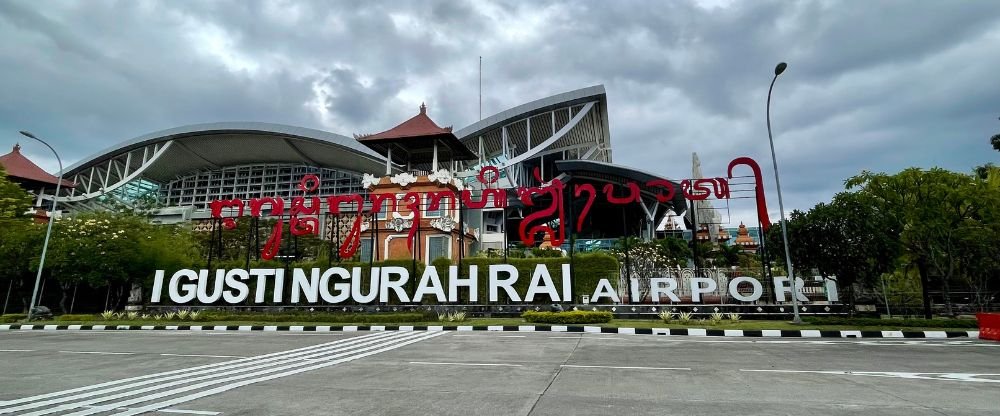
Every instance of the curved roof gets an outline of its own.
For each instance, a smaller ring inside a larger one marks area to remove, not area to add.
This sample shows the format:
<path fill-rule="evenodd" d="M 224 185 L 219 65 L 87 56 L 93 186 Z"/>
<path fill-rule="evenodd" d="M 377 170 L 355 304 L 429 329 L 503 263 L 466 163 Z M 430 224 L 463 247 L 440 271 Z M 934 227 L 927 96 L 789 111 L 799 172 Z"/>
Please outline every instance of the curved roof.
<path fill-rule="evenodd" d="M 606 102 L 606 92 L 603 85 L 596 85 L 558 94 L 533 101 L 508 109 L 483 119 L 459 130 L 454 134 L 469 145 L 475 137 L 498 126 L 510 123 L 516 120 L 547 112 L 553 109 L 593 101 Z"/>
<path fill-rule="evenodd" d="M 611 183 L 624 183 L 630 181 L 636 182 L 642 192 L 654 197 L 660 190 L 647 187 L 646 183 L 653 180 L 666 180 L 672 183 L 676 191 L 670 203 L 671 207 L 677 215 L 682 215 L 687 208 L 687 203 L 682 191 L 680 183 L 650 173 L 620 165 L 598 161 L 582 160 L 561 160 L 555 162 L 557 169 L 571 177 L 588 179 Z"/>
<path fill-rule="evenodd" d="M 193 171 L 256 163 L 302 163 L 321 167 L 336 168 L 365 173 L 384 171 L 384 158 L 351 138 L 325 131 L 285 125 L 255 122 L 223 122 L 182 126 L 140 136 L 99 152 L 66 168 L 64 177 L 72 177 L 89 169 L 107 164 L 116 158 L 132 153 L 134 160 L 123 162 L 126 171 L 133 169 L 143 169 L 143 176 L 151 180 L 166 181 Z M 155 163 L 148 163 L 145 156 L 140 158 L 137 151 L 147 148 L 158 150 L 168 147 Z"/>
<path fill-rule="evenodd" d="M 6 172 L 7 176 L 21 179 L 22 180 L 54 185 L 59 181 L 57 177 L 49 174 L 21 154 L 19 144 L 15 144 L 12 151 L 10 153 L 0 156 L 0 164 Z M 75 186 L 73 182 L 66 180 L 61 180 L 61 186 L 71 188 Z"/>

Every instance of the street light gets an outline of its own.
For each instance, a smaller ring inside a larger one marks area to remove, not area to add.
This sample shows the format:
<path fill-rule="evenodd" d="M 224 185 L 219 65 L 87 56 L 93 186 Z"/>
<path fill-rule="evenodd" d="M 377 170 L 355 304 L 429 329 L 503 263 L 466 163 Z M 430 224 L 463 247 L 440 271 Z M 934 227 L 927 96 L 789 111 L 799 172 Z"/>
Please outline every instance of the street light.
<path fill-rule="evenodd" d="M 50 238 L 53 224 L 55 219 L 54 214 L 62 180 L 63 168 L 59 155 L 49 144 L 27 131 L 19 131 L 20 134 L 24 136 L 40 142 L 50 149 L 56 157 L 59 167 L 59 171 L 52 206 L 49 212 L 49 218 L 38 270 L 30 304 L 27 319 L 29 321 L 33 318 L 35 305 L 37 298 L 45 261 L 47 252 L 47 248 Z"/>
<path fill-rule="evenodd" d="M 801 324 L 802 322 L 799 312 L 797 296 L 796 281 L 794 274 L 787 234 L 786 223 L 777 164 L 776 159 L 770 120 L 770 110 L 771 94 L 775 82 L 777 78 L 787 67 L 786 62 L 781 62 L 774 68 L 774 76 L 770 85 L 767 98 L 766 119 L 769 139 L 778 197 L 780 214 L 780 221 L 785 252 L 788 277 L 791 290 L 791 294 L 793 306 L 793 324 Z"/>

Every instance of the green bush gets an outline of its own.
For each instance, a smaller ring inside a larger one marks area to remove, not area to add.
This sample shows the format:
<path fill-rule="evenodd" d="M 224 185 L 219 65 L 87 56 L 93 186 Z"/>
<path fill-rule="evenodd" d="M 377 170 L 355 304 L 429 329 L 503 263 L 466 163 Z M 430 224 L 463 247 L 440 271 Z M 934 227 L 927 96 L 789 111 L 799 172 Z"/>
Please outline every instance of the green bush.
<path fill-rule="evenodd" d="M 0 323 L 12 323 L 17 322 L 23 320 L 27 318 L 27 314 L 5 314 L 0 316 Z"/>
<path fill-rule="evenodd" d="M 564 256 L 561 250 L 557 248 L 555 249 L 545 249 L 536 247 L 531 249 L 532 256 L 539 258 L 560 258 Z"/>
<path fill-rule="evenodd" d="M 542 264 L 546 266 L 560 294 L 561 290 L 560 269 L 562 264 L 572 264 L 573 301 L 577 303 L 582 295 L 591 295 L 600 279 L 608 279 L 613 287 L 617 287 L 619 272 L 619 263 L 614 257 L 604 253 L 576 254 L 571 262 L 570 257 L 548 258 L 508 258 L 506 263 L 514 266 L 518 271 L 519 278 L 513 287 L 522 297 L 526 292 L 531 280 L 531 276 L 538 264 Z M 477 257 L 463 259 L 460 274 L 465 278 L 469 272 L 468 266 L 477 264 L 479 277 L 478 294 L 478 302 L 485 302 L 489 301 L 488 268 L 490 264 L 505 264 L 503 258 L 488 258 Z M 506 296 L 506 291 L 500 290 L 498 302 L 514 302 Z M 552 303 L 546 295 L 534 298 L 534 303 Z M 440 274 L 447 294 L 448 281 L 445 271 L 439 269 Z M 460 292 L 464 301 L 468 298 L 467 291 L 463 288 Z"/>
<path fill-rule="evenodd" d="M 570 324 L 606 323 L 611 321 L 612 317 L 612 313 L 607 311 L 575 311 L 553 312 L 545 312 L 527 311 L 522 314 L 522 318 L 531 323 Z"/>
<path fill-rule="evenodd" d="M 66 314 L 55 317 L 55 321 L 90 321 L 103 319 L 95 315 L 89 314 Z"/>
<path fill-rule="evenodd" d="M 904 327 L 951 328 L 978 328 L 978 324 L 976 320 L 972 319 L 892 319 L 867 318 L 833 317 L 803 317 L 803 321 L 810 324 L 821 325 L 866 326 Z"/>
<path fill-rule="evenodd" d="M 452 265 L 452 263 L 450 259 L 446 257 L 441 257 L 434 259 L 431 263 L 431 265 L 438 268 L 439 272 L 443 270 Z"/>

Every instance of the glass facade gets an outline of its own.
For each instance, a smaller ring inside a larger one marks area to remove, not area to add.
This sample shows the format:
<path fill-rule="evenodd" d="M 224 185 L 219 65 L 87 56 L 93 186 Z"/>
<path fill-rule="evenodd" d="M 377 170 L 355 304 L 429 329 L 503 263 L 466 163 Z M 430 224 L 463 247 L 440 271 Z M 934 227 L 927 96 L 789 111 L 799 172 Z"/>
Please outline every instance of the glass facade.
<path fill-rule="evenodd" d="M 361 174 L 355 172 L 288 164 L 255 164 L 225 168 L 213 171 L 199 172 L 179 178 L 159 187 L 159 201 L 167 206 L 192 206 L 202 209 L 207 209 L 210 202 L 215 200 L 239 198 L 244 200 L 259 197 L 276 197 L 289 198 L 303 195 L 303 191 L 298 189 L 299 182 L 305 174 L 315 174 L 322 180 L 319 189 L 310 195 L 320 196 L 359 193 L 364 193 L 361 183 Z"/>

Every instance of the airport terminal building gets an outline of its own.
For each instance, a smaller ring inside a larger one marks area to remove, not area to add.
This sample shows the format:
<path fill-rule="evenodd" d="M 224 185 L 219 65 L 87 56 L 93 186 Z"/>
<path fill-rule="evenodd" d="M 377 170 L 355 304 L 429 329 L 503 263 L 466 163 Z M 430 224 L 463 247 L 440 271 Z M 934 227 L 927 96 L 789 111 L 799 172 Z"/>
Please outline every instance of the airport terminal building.
<path fill-rule="evenodd" d="M 291 199 L 302 194 L 297 185 L 304 174 L 319 177 L 318 195 L 367 194 L 374 191 L 370 177 L 428 177 L 443 169 L 453 176 L 459 187 L 478 193 L 485 187 L 476 177 L 483 167 L 492 166 L 498 174 L 492 187 L 510 189 L 542 186 L 556 178 L 567 184 L 590 183 L 599 191 L 604 184 L 641 183 L 664 178 L 613 163 L 606 94 L 601 84 L 533 101 L 501 112 L 461 129 L 442 128 L 429 118 L 431 112 L 422 105 L 417 116 L 381 135 L 346 135 L 306 128 L 257 122 L 225 122 L 183 126 L 139 136 L 99 152 L 65 169 L 63 178 L 72 183 L 57 195 L 59 210 L 65 213 L 105 210 L 120 203 L 130 204 L 140 200 L 155 201 L 154 223 L 192 223 L 196 229 L 212 230 L 213 224 L 211 201 L 270 197 Z M 651 238 L 666 215 L 682 215 L 687 206 L 680 191 L 668 201 L 657 200 L 656 191 L 642 186 L 635 205 L 612 205 L 600 198 L 592 205 L 587 223 L 578 226 L 577 239 L 634 236 Z M 445 212 L 424 212 L 424 218 L 445 217 L 461 224 L 457 228 L 468 232 L 467 245 L 459 248 L 466 256 L 479 250 L 500 249 L 517 241 L 513 227 L 533 210 L 510 191 L 510 201 L 501 208 L 444 207 Z M 333 239 L 342 223 L 320 215 L 321 238 Z M 43 207 L 54 198 L 51 187 L 37 186 L 38 206 Z M 390 230 L 392 217 L 381 216 L 366 227 Z M 584 209 L 571 196 L 566 209 Z M 361 247 L 362 257 L 373 255 L 371 245 Z M 392 136 L 389 145 L 378 141 L 386 135 Z"/>

